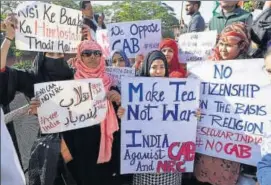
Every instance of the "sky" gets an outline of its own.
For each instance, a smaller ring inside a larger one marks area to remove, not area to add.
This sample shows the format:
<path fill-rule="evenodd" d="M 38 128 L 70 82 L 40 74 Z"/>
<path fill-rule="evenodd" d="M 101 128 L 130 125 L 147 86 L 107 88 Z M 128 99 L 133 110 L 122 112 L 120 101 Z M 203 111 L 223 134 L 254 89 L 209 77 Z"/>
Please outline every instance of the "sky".
<path fill-rule="evenodd" d="M 205 22 L 209 22 L 209 21 L 212 16 L 212 11 L 214 7 L 214 1 L 202 1 L 202 5 L 201 6 L 200 11 L 205 20 Z M 179 20 L 181 16 L 182 2 L 182 1 L 161 1 L 163 2 L 174 8 L 176 15 L 176 16 Z M 104 5 L 108 5 L 113 4 L 111 3 L 115 1 L 92 1 L 93 6 L 95 4 Z M 185 22 L 188 23 L 190 19 L 190 17 L 186 15 L 185 11 L 183 11 L 183 17 Z M 185 1 L 184 3 L 184 9 L 185 7 Z"/>

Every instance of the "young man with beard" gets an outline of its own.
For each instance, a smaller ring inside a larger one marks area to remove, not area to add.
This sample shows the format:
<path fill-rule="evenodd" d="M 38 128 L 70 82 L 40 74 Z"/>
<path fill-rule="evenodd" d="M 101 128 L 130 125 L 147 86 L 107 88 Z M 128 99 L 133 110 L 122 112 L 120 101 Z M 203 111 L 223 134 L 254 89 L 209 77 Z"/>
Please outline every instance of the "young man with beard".
<path fill-rule="evenodd" d="M 212 18 L 209 24 L 209 29 L 212 30 L 217 30 L 218 34 L 220 34 L 223 29 L 227 26 L 230 25 L 235 22 L 242 22 L 246 24 L 246 25 L 250 27 L 252 23 L 253 19 L 252 18 L 252 14 L 238 7 L 238 1 L 219 1 L 221 8 L 222 9 L 220 13 Z"/>
<path fill-rule="evenodd" d="M 204 19 L 201 15 L 199 11 L 199 9 L 201 5 L 201 1 L 187 1 L 186 6 L 186 14 L 190 16 L 191 16 L 191 20 L 188 25 L 187 28 L 187 33 L 196 32 L 201 32 L 205 30 L 205 23 Z M 183 20 L 182 19 L 182 23 L 181 27 L 187 26 L 183 24 Z"/>

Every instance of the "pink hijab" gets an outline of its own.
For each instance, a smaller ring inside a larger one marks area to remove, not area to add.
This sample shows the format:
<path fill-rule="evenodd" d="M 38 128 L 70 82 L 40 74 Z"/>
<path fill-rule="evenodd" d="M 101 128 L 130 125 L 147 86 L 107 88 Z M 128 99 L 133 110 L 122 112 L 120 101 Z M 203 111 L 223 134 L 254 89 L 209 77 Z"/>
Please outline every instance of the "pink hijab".
<path fill-rule="evenodd" d="M 75 79 L 96 78 L 100 78 L 104 81 L 103 82 L 106 92 L 110 91 L 110 87 L 112 86 L 112 79 L 106 74 L 105 69 L 105 61 L 103 57 L 101 57 L 101 60 L 99 66 L 95 69 L 89 68 L 85 65 L 81 59 L 81 53 L 85 50 L 97 50 L 102 51 L 101 47 L 97 42 L 89 40 L 84 40 L 79 44 L 77 54 L 77 59 L 74 65 L 76 69 L 75 78 L 74 76 Z M 105 120 L 101 122 L 101 137 L 99 155 L 97 163 L 104 163 L 110 161 L 112 153 L 113 133 L 119 130 L 118 122 L 115 113 L 112 103 L 109 101 L 107 101 L 107 105 L 108 109 Z"/>

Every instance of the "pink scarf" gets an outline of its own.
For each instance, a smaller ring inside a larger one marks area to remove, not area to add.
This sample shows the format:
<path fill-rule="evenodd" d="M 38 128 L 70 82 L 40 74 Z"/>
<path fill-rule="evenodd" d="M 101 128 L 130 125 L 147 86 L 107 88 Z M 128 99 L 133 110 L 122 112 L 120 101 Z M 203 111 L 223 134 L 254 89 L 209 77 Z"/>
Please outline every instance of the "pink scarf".
<path fill-rule="evenodd" d="M 78 47 L 77 55 L 77 59 L 75 63 L 75 65 L 76 71 L 74 79 L 97 78 L 101 78 L 103 81 L 104 86 L 107 93 L 109 91 L 112 84 L 112 79 L 106 74 L 105 69 L 105 61 L 103 57 L 101 59 L 99 66 L 95 69 L 88 68 L 83 62 L 81 59 L 81 53 L 85 50 L 97 50 L 102 51 L 102 50 L 99 44 L 94 41 L 85 40 L 80 43 Z M 105 120 L 101 122 L 101 135 L 99 155 L 97 163 L 104 163 L 110 161 L 112 153 L 113 133 L 119 130 L 118 122 L 116 116 L 112 103 L 109 101 L 107 101 L 107 105 L 108 109 Z"/>

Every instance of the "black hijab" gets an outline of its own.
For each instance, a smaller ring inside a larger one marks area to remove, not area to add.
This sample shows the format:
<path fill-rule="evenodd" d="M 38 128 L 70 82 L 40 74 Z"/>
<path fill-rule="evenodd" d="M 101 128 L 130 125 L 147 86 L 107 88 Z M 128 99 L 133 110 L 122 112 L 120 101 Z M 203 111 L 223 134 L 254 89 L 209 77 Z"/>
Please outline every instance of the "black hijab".
<path fill-rule="evenodd" d="M 169 72 L 168 67 L 168 65 L 167 60 L 165 56 L 162 52 L 158 50 L 154 50 L 149 53 L 148 54 L 145 58 L 143 63 L 143 67 L 142 65 L 140 76 L 150 77 L 150 73 L 149 72 L 152 64 L 154 60 L 161 59 L 163 62 L 165 66 L 165 72 L 166 70 L 165 77 L 168 77 L 169 75 L 168 70 Z"/>
<path fill-rule="evenodd" d="M 47 82 L 51 81 L 55 81 L 68 80 L 73 79 L 73 70 L 72 70 L 64 59 L 65 58 L 60 58 L 56 59 L 47 57 L 46 58 L 45 53 L 39 52 L 34 60 L 32 70 L 37 78 L 37 83 Z"/>

